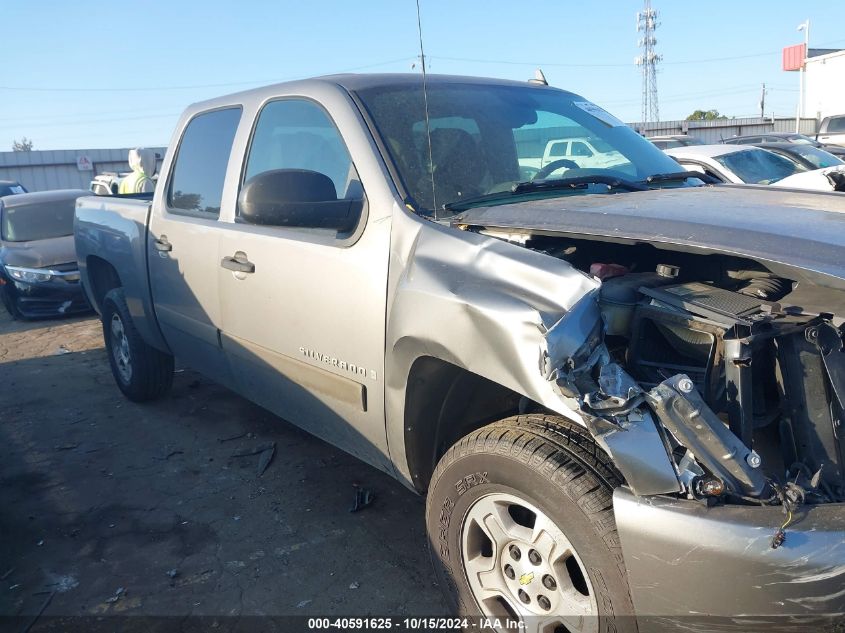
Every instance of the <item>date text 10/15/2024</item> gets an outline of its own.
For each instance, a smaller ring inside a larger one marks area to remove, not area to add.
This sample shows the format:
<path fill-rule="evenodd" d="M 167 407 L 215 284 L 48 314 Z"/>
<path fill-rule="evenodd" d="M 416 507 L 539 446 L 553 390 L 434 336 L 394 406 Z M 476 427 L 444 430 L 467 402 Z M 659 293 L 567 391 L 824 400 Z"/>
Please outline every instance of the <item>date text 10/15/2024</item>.
<path fill-rule="evenodd" d="M 468 618 L 424 617 L 392 618 L 388 617 L 366 617 L 354 618 L 309 618 L 307 625 L 309 630 L 362 630 L 366 631 L 383 630 L 406 631 L 463 631 L 471 629 L 486 630 L 493 629 L 497 630 L 520 631 L 525 628 L 525 622 L 515 619 L 491 617 Z"/>

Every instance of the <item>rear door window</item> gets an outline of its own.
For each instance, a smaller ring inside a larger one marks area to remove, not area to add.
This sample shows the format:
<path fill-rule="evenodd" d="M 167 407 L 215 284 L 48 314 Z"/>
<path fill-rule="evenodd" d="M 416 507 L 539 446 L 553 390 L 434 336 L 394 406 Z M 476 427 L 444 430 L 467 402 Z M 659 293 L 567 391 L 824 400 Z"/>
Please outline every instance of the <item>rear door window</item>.
<path fill-rule="evenodd" d="M 553 144 L 550 149 L 549 154 L 550 157 L 562 157 L 567 156 L 567 142 L 559 142 Z"/>
<path fill-rule="evenodd" d="M 167 195 L 168 209 L 172 213 L 214 218 L 219 215 L 225 178 L 234 138 L 241 116 L 241 107 L 233 107 L 199 114 L 189 122 L 182 137 L 175 161 Z"/>
<path fill-rule="evenodd" d="M 833 132 L 838 133 L 845 132 L 845 117 L 833 117 L 829 120 L 828 127 L 828 132 Z"/>

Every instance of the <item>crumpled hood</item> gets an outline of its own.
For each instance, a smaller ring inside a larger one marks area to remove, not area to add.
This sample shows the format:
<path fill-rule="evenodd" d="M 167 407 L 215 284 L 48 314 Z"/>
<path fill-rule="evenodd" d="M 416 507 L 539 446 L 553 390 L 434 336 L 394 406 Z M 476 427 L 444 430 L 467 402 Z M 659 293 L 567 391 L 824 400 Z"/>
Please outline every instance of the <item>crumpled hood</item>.
<path fill-rule="evenodd" d="M 128 156 L 129 165 L 133 172 L 142 172 L 148 177 L 152 177 L 156 169 L 156 159 L 155 152 L 144 148 L 130 149 Z"/>
<path fill-rule="evenodd" d="M 770 264 L 782 264 L 808 272 L 807 278 L 826 286 L 845 288 L 845 195 L 746 185 L 720 185 L 613 194 L 569 195 L 549 199 L 470 209 L 453 220 L 455 224 L 584 236 L 609 237 L 613 239 L 680 246 L 683 250 L 712 251 L 739 255 Z"/>
<path fill-rule="evenodd" d="M 28 242 L 0 242 L 0 260 L 7 265 L 35 268 L 41 268 L 77 261 L 74 242 L 74 237 L 73 235 Z"/>
<path fill-rule="evenodd" d="M 787 177 L 772 184 L 772 186 L 781 187 L 791 187 L 819 191 L 843 191 L 843 185 L 845 185 L 845 165 L 834 166 L 803 172 Z"/>

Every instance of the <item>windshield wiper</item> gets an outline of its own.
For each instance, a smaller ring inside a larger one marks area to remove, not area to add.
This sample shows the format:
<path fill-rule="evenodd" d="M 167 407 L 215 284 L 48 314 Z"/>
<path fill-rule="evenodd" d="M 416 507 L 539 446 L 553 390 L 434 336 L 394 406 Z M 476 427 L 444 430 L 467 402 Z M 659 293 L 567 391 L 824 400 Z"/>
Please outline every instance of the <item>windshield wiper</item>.
<path fill-rule="evenodd" d="M 708 184 L 714 184 L 719 182 L 718 180 L 701 172 L 693 171 L 681 171 L 683 172 L 660 173 L 648 176 L 643 182 L 647 184 L 651 184 L 665 182 L 681 181 L 693 178 L 699 179 Z"/>
<path fill-rule="evenodd" d="M 648 191 L 648 185 L 616 177 L 597 174 L 585 176 L 528 181 L 516 183 L 508 190 L 460 200 L 445 204 L 444 208 L 449 211 L 461 211 L 484 202 L 500 200 L 515 195 L 548 191 L 565 190 L 575 190 L 586 189 L 589 185 L 602 184 L 612 189 L 621 188 L 631 191 Z"/>
<path fill-rule="evenodd" d="M 616 177 L 597 174 L 585 176 L 565 177 L 547 180 L 537 180 L 518 183 L 512 187 L 511 192 L 515 194 L 540 191 L 566 189 L 574 189 L 585 188 L 590 185 L 597 184 L 604 184 L 611 188 L 623 188 L 632 191 L 644 191 L 648 189 L 644 184 Z"/>

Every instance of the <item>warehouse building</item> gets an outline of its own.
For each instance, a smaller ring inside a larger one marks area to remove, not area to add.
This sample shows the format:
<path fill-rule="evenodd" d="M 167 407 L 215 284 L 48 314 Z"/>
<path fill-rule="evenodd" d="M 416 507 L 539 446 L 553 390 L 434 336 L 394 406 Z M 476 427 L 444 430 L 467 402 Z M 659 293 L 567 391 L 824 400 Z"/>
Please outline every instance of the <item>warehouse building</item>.
<path fill-rule="evenodd" d="M 0 152 L 0 180 L 10 180 L 19 182 L 30 191 L 40 191 L 71 188 L 88 189 L 91 181 L 96 175 L 108 172 L 129 172 L 128 153 L 130 148 L 110 149 L 58 150 L 34 151 Z M 167 149 L 163 147 L 150 148 L 156 152 L 158 170 Z"/>
<path fill-rule="evenodd" d="M 845 49 L 829 49 L 807 48 L 805 44 L 800 44 L 783 48 L 783 71 L 800 72 L 803 68 L 802 87 L 801 85 L 803 103 L 799 104 L 799 109 L 803 112 L 803 116 L 819 120 L 834 115 L 845 114 L 845 61 Z"/>

